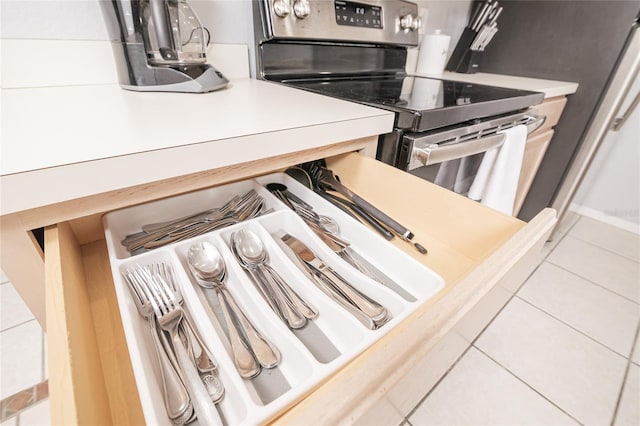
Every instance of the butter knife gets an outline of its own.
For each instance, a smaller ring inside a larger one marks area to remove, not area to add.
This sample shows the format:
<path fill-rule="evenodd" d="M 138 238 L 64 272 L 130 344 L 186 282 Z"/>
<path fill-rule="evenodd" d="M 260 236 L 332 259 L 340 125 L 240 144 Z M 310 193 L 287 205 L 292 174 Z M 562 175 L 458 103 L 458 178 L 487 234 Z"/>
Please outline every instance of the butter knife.
<path fill-rule="evenodd" d="M 336 253 L 342 258 L 356 269 L 394 292 L 409 302 L 414 302 L 418 299 L 398 284 L 392 279 L 364 258 L 356 251 L 349 246 L 342 251 Z"/>
<path fill-rule="evenodd" d="M 286 233 L 279 237 L 308 268 L 314 275 L 318 275 L 333 288 L 333 290 L 349 303 L 358 309 L 373 321 L 378 327 L 387 322 L 391 317 L 387 309 L 367 296 L 363 294 L 353 287 L 343 278 L 338 273 L 334 271 L 312 252 L 306 245 L 296 238 Z"/>

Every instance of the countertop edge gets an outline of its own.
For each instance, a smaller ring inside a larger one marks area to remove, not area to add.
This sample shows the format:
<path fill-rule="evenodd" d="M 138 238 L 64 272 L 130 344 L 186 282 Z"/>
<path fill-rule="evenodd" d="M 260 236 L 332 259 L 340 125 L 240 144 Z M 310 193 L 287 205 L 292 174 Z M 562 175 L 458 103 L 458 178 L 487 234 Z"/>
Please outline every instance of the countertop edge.
<path fill-rule="evenodd" d="M 88 196 L 213 169 L 233 166 L 251 161 L 260 160 L 315 148 L 319 148 L 343 142 L 387 133 L 393 126 L 393 113 L 379 109 L 379 113 L 359 118 L 337 121 L 258 134 L 253 134 L 220 140 L 178 146 L 162 149 L 88 161 L 0 176 L 1 197 L 0 201 L 0 216 Z"/>
<path fill-rule="evenodd" d="M 558 81 L 527 77 L 484 73 L 466 74 L 446 71 L 441 75 L 436 75 L 415 73 L 415 75 L 442 79 L 454 81 L 458 81 L 495 86 L 514 89 L 527 90 L 535 91 L 544 93 L 545 98 L 549 98 L 569 95 L 575 93 L 580 85 L 576 82 Z"/>

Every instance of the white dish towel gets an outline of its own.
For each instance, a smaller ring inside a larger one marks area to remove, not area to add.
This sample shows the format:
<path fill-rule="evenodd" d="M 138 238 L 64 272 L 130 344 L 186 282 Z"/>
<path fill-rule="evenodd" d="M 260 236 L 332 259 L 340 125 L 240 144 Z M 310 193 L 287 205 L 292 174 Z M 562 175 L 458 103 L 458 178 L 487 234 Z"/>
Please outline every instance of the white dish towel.
<path fill-rule="evenodd" d="M 486 152 L 469 192 L 468 197 L 509 215 L 513 215 L 513 210 L 527 136 L 527 127 L 523 125 L 517 125 L 502 132 L 506 137 L 502 146 Z"/>

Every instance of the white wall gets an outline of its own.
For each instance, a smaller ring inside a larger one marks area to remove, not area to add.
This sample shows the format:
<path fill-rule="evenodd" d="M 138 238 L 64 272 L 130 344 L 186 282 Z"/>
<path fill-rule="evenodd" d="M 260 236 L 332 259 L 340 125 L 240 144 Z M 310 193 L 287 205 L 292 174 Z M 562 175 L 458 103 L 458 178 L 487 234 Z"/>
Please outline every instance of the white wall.
<path fill-rule="evenodd" d="M 117 82 L 109 35 L 104 20 L 100 2 L 111 2 L 106 0 L 0 0 L 0 35 L 2 39 L 1 83 L 3 87 L 30 87 L 37 84 L 44 85 L 102 84 Z M 251 0 L 191 0 L 190 3 L 199 15 L 202 22 L 211 32 L 212 42 L 207 51 L 207 60 L 230 79 L 245 78 L 249 75 L 249 52 L 244 46 L 253 43 Z M 85 67 L 77 67 L 74 59 L 85 58 Z M 16 67 L 14 63 L 21 63 L 22 67 Z"/>
<path fill-rule="evenodd" d="M 472 1 L 470 0 L 413 0 L 422 8 L 428 8 L 428 15 L 424 29 L 427 34 L 432 33 L 438 29 L 443 33 L 451 36 L 451 41 L 450 52 L 452 51 L 468 21 L 469 11 Z"/>
<path fill-rule="evenodd" d="M 109 40 L 99 2 L 108 0 L 0 0 L 0 37 L 7 39 Z M 204 25 L 209 29 L 212 35 L 212 43 L 253 45 L 252 11 L 252 0 L 190 0 L 190 4 L 195 9 Z M 433 33 L 437 28 L 452 37 L 451 50 L 457 41 L 467 21 L 471 0 L 416 0 L 420 7 L 429 9 L 425 27 L 426 33 Z"/>
<path fill-rule="evenodd" d="M 630 117 L 622 129 L 618 132 L 609 132 L 588 171 L 574 199 L 571 209 L 585 215 L 608 222 L 612 224 L 635 232 L 640 234 L 640 105 Z M 640 90 L 640 74 L 630 91 L 618 115 L 622 115 L 635 96 Z"/>
<path fill-rule="evenodd" d="M 29 39 L 109 40 L 99 2 L 111 0 L 0 0 L 0 34 L 2 38 Z M 190 0 L 189 2 L 199 15 L 200 19 L 212 34 L 212 43 L 237 43 L 241 40 L 249 41 L 253 39 L 251 27 L 251 0 Z"/>
<path fill-rule="evenodd" d="M 433 34 L 436 30 L 440 30 L 442 34 L 451 35 L 451 40 L 447 56 L 450 56 L 469 19 L 469 11 L 473 0 L 412 0 L 417 3 L 422 14 L 423 10 L 426 9 L 426 20 L 423 20 L 423 27 L 420 34 Z M 409 48 L 406 69 L 408 73 L 413 73 L 416 67 L 419 48 Z"/>

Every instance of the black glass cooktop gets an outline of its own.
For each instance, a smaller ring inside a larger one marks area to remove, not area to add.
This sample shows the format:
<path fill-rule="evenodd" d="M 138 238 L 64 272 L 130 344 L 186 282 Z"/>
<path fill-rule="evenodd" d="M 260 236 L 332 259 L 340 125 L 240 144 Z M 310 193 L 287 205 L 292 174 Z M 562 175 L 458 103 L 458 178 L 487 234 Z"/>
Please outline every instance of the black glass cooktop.
<path fill-rule="evenodd" d="M 412 131 L 424 131 L 467 121 L 520 110 L 541 103 L 544 97 L 541 93 L 421 77 L 405 76 L 377 77 L 327 80 L 288 80 L 285 84 L 306 90 L 390 110 L 396 112 L 396 127 Z"/>

